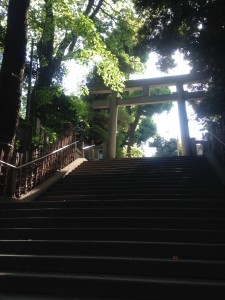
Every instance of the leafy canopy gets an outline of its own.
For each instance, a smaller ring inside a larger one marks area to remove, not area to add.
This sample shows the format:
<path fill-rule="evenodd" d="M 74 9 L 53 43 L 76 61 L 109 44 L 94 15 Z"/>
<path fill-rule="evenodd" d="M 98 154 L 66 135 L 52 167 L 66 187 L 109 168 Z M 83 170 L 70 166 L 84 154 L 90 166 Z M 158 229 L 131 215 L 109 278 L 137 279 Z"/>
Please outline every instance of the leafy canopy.
<path fill-rule="evenodd" d="M 216 121 L 225 119 L 225 93 L 224 89 L 225 81 L 225 61 L 224 57 L 225 49 L 225 20 L 224 16 L 225 12 L 224 0 L 205 0 L 189 1 L 183 0 L 179 1 L 151 0 L 134 0 L 138 12 L 144 23 L 140 31 L 140 46 L 151 51 L 155 51 L 160 54 L 160 64 L 162 69 L 166 70 L 174 65 L 172 55 L 177 50 L 181 51 L 186 59 L 190 61 L 193 71 L 202 72 L 207 71 L 211 77 L 211 82 L 209 86 L 209 93 L 207 99 L 203 101 L 196 101 L 195 108 L 199 117 L 203 117 L 206 122 Z"/>
<path fill-rule="evenodd" d="M 140 23 L 132 7 L 131 1 L 81 1 L 43 0 L 41 1 L 33 0 L 31 5 L 30 18 L 30 29 L 29 33 L 36 41 L 40 41 L 42 45 L 39 54 L 42 66 L 50 64 L 50 60 L 55 61 L 61 59 L 62 64 L 67 61 L 73 59 L 79 63 L 85 65 L 90 68 L 96 64 L 98 75 L 102 77 L 105 85 L 116 91 L 121 91 L 124 86 L 123 82 L 126 76 L 127 71 L 132 72 L 142 69 L 142 64 L 140 60 L 132 49 L 137 43 L 137 32 L 140 27 Z M 42 49 L 51 42 L 53 48 L 51 57 L 47 57 Z M 119 46 L 123 39 L 127 47 L 126 51 Z M 97 9 L 99 5 L 100 9 Z"/>

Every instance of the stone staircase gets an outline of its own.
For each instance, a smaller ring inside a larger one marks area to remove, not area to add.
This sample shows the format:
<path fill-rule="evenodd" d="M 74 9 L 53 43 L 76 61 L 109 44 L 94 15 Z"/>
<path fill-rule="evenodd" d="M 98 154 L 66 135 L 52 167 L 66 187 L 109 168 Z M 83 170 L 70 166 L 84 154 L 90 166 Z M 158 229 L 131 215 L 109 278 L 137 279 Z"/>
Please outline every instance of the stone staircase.
<path fill-rule="evenodd" d="M 225 189 L 204 158 L 174 157 L 168 158 L 119 159 L 106 161 L 86 161 L 36 201 L 24 203 L 0 203 L 0 299 L 123 299 L 170 299 L 174 300 L 213 299 L 223 299 L 225 295 Z"/>

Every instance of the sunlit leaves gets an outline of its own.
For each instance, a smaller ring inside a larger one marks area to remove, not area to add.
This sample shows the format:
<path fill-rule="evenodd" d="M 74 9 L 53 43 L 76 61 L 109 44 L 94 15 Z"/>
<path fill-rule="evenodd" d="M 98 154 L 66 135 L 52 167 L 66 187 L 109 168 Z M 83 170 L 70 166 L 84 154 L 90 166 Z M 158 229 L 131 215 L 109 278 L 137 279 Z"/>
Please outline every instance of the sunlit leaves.
<path fill-rule="evenodd" d="M 167 140 L 162 137 L 158 135 L 154 138 L 154 141 L 150 143 L 149 144 L 150 147 L 156 148 L 156 151 L 155 156 L 158 157 L 172 156 L 176 156 L 181 154 L 181 148 L 176 139 L 172 138 L 168 140 Z"/>
<path fill-rule="evenodd" d="M 59 97 L 62 93 L 62 88 L 58 86 L 54 86 L 48 87 L 45 86 L 41 88 L 36 90 L 36 96 L 38 101 L 37 102 L 38 106 L 41 106 L 46 105 L 52 103 L 53 98 L 55 97 Z"/>
<path fill-rule="evenodd" d="M 164 70 L 173 67 L 173 62 L 171 59 L 172 54 L 178 49 L 184 54 L 185 59 L 189 60 L 194 72 L 203 72 L 207 71 L 210 75 L 214 86 L 209 88 L 208 99 L 194 105 L 199 117 L 203 118 L 207 122 L 213 120 L 217 122 L 225 123 L 225 113 L 224 104 L 225 94 L 224 90 L 225 82 L 225 62 L 224 58 L 225 48 L 225 17 L 224 19 L 225 10 L 224 1 L 220 0 L 209 0 L 205 1 L 201 0 L 191 1 L 193 0 L 170 1 L 160 0 L 156 1 L 138 0 L 134 0 L 136 7 L 143 18 L 145 22 L 140 32 L 141 41 L 141 46 L 157 52 L 161 55 L 161 60 L 157 62 Z M 224 125 L 222 125 L 222 130 L 224 130 Z M 221 116 L 220 120 L 217 115 Z M 218 88 L 220 91 L 218 95 Z"/>
<path fill-rule="evenodd" d="M 33 36 L 40 40 L 42 44 L 49 42 L 52 38 L 52 34 L 54 34 L 54 49 L 55 57 L 59 62 L 64 60 L 74 59 L 81 63 L 88 65 L 90 68 L 90 61 L 97 65 L 98 74 L 103 78 L 105 84 L 114 90 L 121 91 L 123 86 L 124 74 L 120 71 L 119 62 L 116 56 L 106 44 L 103 37 L 102 32 L 99 32 L 93 21 L 85 13 L 85 1 L 69 1 L 55 0 L 57 1 L 47 0 L 38 2 L 33 0 L 31 13 L 30 14 L 30 25 L 33 31 L 34 31 Z M 42 67 L 45 67 L 49 60 L 42 56 L 38 57 L 41 58 Z M 130 63 L 134 66 L 135 64 L 135 58 L 132 58 Z M 52 61 L 55 59 L 52 56 Z M 136 60 L 137 66 L 139 65 Z M 59 67 L 62 63 L 58 64 Z M 40 48 L 40 54 L 42 52 Z"/>
<path fill-rule="evenodd" d="M 129 157 L 134 158 L 140 158 L 144 156 L 144 154 L 143 149 L 139 147 L 135 144 L 135 145 L 130 147 L 131 148 L 130 150 Z M 127 157 L 127 149 L 128 147 L 126 146 L 124 146 L 122 150 L 122 157 Z"/>

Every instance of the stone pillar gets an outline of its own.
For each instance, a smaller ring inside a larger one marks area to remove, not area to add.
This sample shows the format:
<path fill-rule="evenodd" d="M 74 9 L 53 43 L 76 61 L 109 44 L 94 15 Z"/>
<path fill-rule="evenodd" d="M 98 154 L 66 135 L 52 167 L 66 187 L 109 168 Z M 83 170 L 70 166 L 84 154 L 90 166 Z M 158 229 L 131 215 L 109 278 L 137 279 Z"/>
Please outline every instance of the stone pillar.
<path fill-rule="evenodd" d="M 180 83 L 176 85 L 176 86 L 178 97 L 178 108 L 180 127 L 181 136 L 182 150 L 182 154 L 183 156 L 187 156 L 191 155 L 191 149 L 190 136 L 189 131 L 187 114 L 185 100 L 184 94 L 183 83 Z"/>
<path fill-rule="evenodd" d="M 109 127 L 109 132 L 108 151 L 107 159 L 114 159 L 116 154 L 116 142 L 117 124 L 118 111 L 117 100 L 117 93 L 115 92 L 112 93 L 112 98 L 110 102 L 110 108 Z"/>

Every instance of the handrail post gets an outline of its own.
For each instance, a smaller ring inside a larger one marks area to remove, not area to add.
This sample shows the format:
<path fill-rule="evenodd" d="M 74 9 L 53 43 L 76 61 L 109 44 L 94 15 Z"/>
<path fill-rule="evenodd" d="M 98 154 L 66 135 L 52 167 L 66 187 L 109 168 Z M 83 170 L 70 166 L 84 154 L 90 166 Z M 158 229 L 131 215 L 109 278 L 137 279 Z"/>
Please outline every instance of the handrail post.
<path fill-rule="evenodd" d="M 10 175 L 12 182 L 11 180 L 11 185 L 10 194 L 8 194 L 12 197 L 16 197 L 16 183 L 17 175 L 16 177 L 17 173 L 17 169 L 13 168 L 12 170 L 11 177 Z"/>
<path fill-rule="evenodd" d="M 4 155 L 3 150 L 0 150 L 0 160 L 2 160 Z M 2 164 L 0 164 L 0 174 L 2 170 Z"/>
<path fill-rule="evenodd" d="M 82 142 L 82 158 L 86 157 L 85 156 L 84 147 L 84 142 Z"/>
<path fill-rule="evenodd" d="M 76 160 L 76 151 L 77 147 L 76 140 L 76 136 L 74 133 L 74 160 Z"/>
<path fill-rule="evenodd" d="M 8 176 L 9 172 L 9 167 L 7 166 L 5 167 L 4 182 L 3 191 L 3 195 L 6 196 L 8 187 L 8 181 L 9 177 L 8 179 L 9 175 Z"/>
<path fill-rule="evenodd" d="M 91 148 L 91 159 L 94 160 L 94 142 L 92 139 L 91 144 L 92 147 Z"/>
<path fill-rule="evenodd" d="M 60 169 L 62 169 L 63 161 L 63 152 L 61 150 L 60 155 Z"/>

